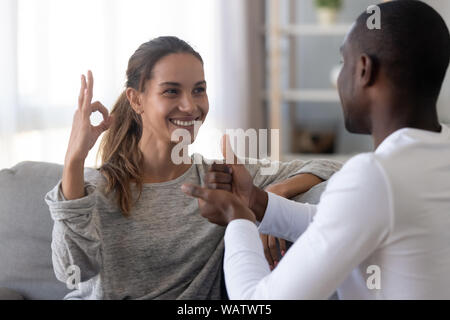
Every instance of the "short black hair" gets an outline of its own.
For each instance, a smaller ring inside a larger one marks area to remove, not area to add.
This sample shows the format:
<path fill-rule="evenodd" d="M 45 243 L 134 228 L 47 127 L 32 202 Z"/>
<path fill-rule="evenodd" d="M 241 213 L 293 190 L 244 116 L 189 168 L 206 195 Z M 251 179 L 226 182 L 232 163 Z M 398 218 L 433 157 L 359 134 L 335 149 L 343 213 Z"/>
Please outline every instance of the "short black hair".
<path fill-rule="evenodd" d="M 381 29 L 368 29 L 367 22 L 373 13 L 364 12 L 358 18 L 349 39 L 351 46 L 361 53 L 365 53 L 373 59 L 374 63 L 382 68 L 396 89 L 409 91 L 413 97 L 432 99 L 438 98 L 450 59 L 450 34 L 445 22 L 438 12 L 428 5 L 420 1 L 414 0 L 396 0 L 378 5 L 381 15 Z"/>

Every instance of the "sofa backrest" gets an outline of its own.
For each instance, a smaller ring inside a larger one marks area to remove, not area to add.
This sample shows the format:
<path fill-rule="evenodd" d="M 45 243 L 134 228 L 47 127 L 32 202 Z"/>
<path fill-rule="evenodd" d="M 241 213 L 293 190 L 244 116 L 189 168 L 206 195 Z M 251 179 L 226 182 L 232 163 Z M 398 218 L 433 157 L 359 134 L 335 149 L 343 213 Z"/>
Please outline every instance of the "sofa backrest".
<path fill-rule="evenodd" d="M 6 287 L 17 291 L 27 299 L 61 299 L 69 292 L 64 283 L 58 281 L 54 275 L 51 256 L 51 243 L 53 223 L 47 206 L 44 200 L 45 194 L 54 187 L 61 178 L 63 166 L 50 163 L 25 161 L 20 163 L 9 169 L 0 170 L 0 287 Z"/>

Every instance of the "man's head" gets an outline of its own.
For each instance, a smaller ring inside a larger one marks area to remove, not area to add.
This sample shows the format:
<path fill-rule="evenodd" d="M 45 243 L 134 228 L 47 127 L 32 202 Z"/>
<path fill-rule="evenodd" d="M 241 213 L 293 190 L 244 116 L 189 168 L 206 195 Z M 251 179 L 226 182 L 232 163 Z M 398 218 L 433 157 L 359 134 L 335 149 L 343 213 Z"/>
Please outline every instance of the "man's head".
<path fill-rule="evenodd" d="M 442 17 L 428 5 L 420 1 L 410 0 L 398 0 L 378 5 L 381 13 L 381 29 L 368 29 L 367 21 L 371 15 L 365 12 L 360 15 L 347 35 L 341 50 L 343 58 L 343 66 L 338 81 L 339 92 L 343 109 L 347 130 L 354 133 L 363 133 L 368 134 L 372 132 L 372 109 L 375 105 L 388 99 L 394 99 L 408 104 L 413 101 L 416 105 L 428 105 L 434 108 L 448 67 L 450 56 L 450 38 L 449 31 Z M 403 110 L 392 110 L 393 114 Z"/>

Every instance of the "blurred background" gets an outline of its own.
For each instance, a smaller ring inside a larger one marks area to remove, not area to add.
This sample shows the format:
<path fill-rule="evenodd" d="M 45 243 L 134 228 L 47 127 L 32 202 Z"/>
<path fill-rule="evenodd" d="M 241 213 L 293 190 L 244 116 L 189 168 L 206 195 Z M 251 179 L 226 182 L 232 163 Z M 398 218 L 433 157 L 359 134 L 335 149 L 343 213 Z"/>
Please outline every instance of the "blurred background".
<path fill-rule="evenodd" d="M 210 113 L 191 151 L 199 152 L 210 158 L 220 157 L 218 142 L 213 133 L 226 128 L 267 128 L 280 129 L 279 145 L 282 159 L 288 160 L 293 157 L 324 157 L 345 159 L 355 153 L 372 150 L 371 137 L 350 134 L 345 131 L 335 82 L 339 69 L 339 46 L 355 18 L 373 2 L 366 0 L 0 0 L 0 38 L 2 45 L 0 55 L 0 168 L 10 167 L 21 161 L 27 160 L 63 163 L 71 128 L 71 121 L 76 108 L 81 74 L 92 69 L 95 78 L 94 97 L 110 109 L 124 88 L 128 60 L 141 43 L 162 35 L 175 35 L 189 42 L 204 58 L 210 104 Z M 450 123 L 450 85 L 448 74 L 439 101 L 440 120 L 444 123 Z M 425 1 L 438 10 L 450 26 L 450 3 L 446 0 Z M 89 155 L 85 165 L 94 167 L 98 143 Z M 100 122 L 101 118 L 98 112 L 91 117 L 94 123 Z"/>

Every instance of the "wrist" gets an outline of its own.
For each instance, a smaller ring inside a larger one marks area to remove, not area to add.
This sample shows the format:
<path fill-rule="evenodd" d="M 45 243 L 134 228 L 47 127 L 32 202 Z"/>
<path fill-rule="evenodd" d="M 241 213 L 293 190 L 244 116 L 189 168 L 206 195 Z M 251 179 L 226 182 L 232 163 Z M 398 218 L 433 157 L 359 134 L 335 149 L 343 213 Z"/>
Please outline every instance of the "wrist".
<path fill-rule="evenodd" d="M 229 223 L 234 220 L 239 219 L 245 219 L 250 221 L 254 223 L 256 223 L 256 217 L 254 213 L 254 212 L 240 202 L 234 202 L 236 203 L 231 203 L 229 208 L 230 212 L 229 217 L 230 217 L 227 223 Z"/>
<path fill-rule="evenodd" d="M 69 167 L 73 167 L 77 168 L 81 166 L 84 167 L 85 162 L 85 158 L 72 156 L 66 155 L 64 162 L 64 166 Z"/>
<path fill-rule="evenodd" d="M 253 212 L 255 216 L 258 221 L 262 221 L 265 212 L 267 207 L 268 200 L 268 196 L 267 192 L 255 186 L 253 186 L 250 199 L 250 205 L 249 207 Z"/>
<path fill-rule="evenodd" d="M 85 163 L 84 160 L 66 159 L 64 163 L 63 172 L 63 176 L 71 175 L 76 174 L 76 175 L 85 173 L 84 172 L 84 167 Z"/>

